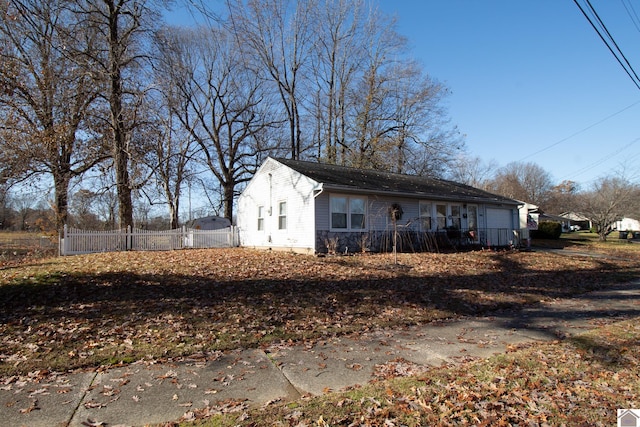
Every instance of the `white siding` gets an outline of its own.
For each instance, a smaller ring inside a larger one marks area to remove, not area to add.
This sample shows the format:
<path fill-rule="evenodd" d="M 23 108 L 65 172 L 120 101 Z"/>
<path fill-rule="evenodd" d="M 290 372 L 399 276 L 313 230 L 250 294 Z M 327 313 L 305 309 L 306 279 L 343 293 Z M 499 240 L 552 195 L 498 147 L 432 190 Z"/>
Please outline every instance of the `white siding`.
<path fill-rule="evenodd" d="M 268 159 L 257 172 L 239 198 L 237 219 L 241 245 L 251 247 L 292 249 L 292 250 L 313 252 L 315 248 L 314 203 L 314 190 L 317 186 L 316 182 L 302 175 L 272 159 Z M 286 202 L 286 229 L 282 230 L 278 227 L 279 206 L 281 202 Z M 258 206 L 264 206 L 264 230 L 258 231 Z"/>
<path fill-rule="evenodd" d="M 621 231 L 640 231 L 640 222 L 637 220 L 625 217 L 621 220 L 616 222 L 615 229 Z"/>

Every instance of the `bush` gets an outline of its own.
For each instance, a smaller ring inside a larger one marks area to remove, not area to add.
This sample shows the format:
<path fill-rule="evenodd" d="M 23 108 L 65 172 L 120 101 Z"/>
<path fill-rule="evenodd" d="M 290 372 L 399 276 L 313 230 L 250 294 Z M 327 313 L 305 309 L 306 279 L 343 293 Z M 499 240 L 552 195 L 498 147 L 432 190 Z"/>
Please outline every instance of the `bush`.
<path fill-rule="evenodd" d="M 538 230 L 533 230 L 531 234 L 532 238 L 545 239 L 559 239 L 562 233 L 562 226 L 560 223 L 552 222 L 540 222 L 538 226 Z"/>

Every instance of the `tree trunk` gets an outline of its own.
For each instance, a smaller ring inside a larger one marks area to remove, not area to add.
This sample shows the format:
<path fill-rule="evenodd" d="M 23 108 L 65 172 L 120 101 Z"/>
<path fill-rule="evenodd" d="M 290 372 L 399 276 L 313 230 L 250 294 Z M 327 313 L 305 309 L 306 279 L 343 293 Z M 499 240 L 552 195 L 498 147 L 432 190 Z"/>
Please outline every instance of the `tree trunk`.
<path fill-rule="evenodd" d="M 170 228 L 173 229 L 177 229 L 179 225 L 179 197 L 177 194 L 174 199 L 169 203 L 170 223 Z"/>
<path fill-rule="evenodd" d="M 118 220 L 120 228 L 133 227 L 133 214 L 130 184 L 128 170 L 128 154 L 126 150 L 126 133 L 123 115 L 123 111 L 121 63 L 121 49 L 119 35 L 119 18 L 121 11 L 112 1 L 106 1 L 109 8 L 109 48 L 111 73 L 110 78 L 110 106 L 113 131 L 113 154 L 116 172 L 116 184 L 119 207 L 119 215 Z"/>
<path fill-rule="evenodd" d="M 228 219 L 233 222 L 234 193 L 234 190 L 236 183 L 232 180 L 228 180 L 223 183 L 224 203 L 224 217 Z"/>
<path fill-rule="evenodd" d="M 61 232 L 67 222 L 68 216 L 68 198 L 69 178 L 69 174 L 54 174 L 55 202 L 55 226 L 57 231 Z"/>

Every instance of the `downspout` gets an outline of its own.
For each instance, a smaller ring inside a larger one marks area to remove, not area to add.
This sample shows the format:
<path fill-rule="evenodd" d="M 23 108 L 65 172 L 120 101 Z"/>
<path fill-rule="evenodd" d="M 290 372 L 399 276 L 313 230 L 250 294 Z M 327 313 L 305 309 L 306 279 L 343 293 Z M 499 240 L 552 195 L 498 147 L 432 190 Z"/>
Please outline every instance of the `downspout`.
<path fill-rule="evenodd" d="M 316 254 L 318 250 L 316 238 L 316 234 L 317 232 L 316 227 L 315 208 L 316 210 L 315 204 L 315 200 L 319 195 L 323 193 L 324 189 L 323 188 L 323 184 L 319 183 L 313 190 L 314 195 L 313 193 L 314 205 L 313 207 L 314 211 L 314 224 L 313 231 L 314 247 L 313 249 Z"/>
<path fill-rule="evenodd" d="M 267 242 L 270 243 L 272 242 L 271 230 L 272 214 L 272 174 L 268 172 L 269 188 L 269 199 L 268 214 L 269 220 L 265 222 L 269 224 L 268 231 Z"/>
<path fill-rule="evenodd" d="M 324 190 L 323 188 L 323 184 L 321 182 L 317 187 L 313 189 L 314 194 L 314 198 L 316 198 L 321 194 L 322 194 Z"/>

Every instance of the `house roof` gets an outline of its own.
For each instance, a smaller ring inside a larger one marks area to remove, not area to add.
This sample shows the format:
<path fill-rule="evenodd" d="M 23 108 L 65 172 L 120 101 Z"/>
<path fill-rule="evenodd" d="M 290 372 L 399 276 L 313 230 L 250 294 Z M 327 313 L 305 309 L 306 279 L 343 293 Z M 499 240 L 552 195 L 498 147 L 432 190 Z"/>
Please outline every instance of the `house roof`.
<path fill-rule="evenodd" d="M 424 198 L 439 200 L 448 200 L 519 205 L 518 201 L 494 194 L 466 185 L 446 180 L 371 170 L 360 169 L 314 162 L 284 159 L 278 158 L 277 161 L 321 184 L 324 190 L 328 190 L 376 194 L 400 195 L 405 197 Z"/>

